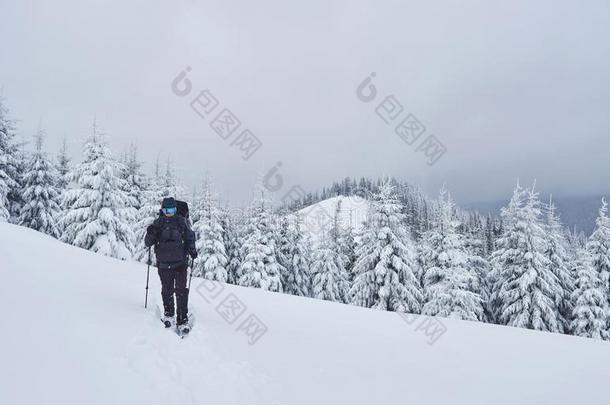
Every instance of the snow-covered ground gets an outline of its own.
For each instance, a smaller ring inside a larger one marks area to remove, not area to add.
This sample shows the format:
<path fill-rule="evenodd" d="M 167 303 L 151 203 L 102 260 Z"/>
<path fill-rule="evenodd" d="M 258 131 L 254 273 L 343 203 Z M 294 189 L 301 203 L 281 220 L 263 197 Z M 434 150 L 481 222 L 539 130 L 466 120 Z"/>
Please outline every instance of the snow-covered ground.
<path fill-rule="evenodd" d="M 0 223 L 0 296 L 3 318 L 0 340 L 0 404 L 165 404 L 481 404 L 599 404 L 608 402 L 607 380 L 610 375 L 610 343 L 483 324 L 444 320 L 440 324 L 427 317 L 402 318 L 396 314 L 194 280 L 190 306 L 197 321 L 191 335 L 182 341 L 171 331 L 164 329 L 158 319 L 159 287 L 156 273 L 151 271 L 149 310 L 143 308 L 146 265 L 122 262 L 69 246 L 31 230 Z M 242 323 L 254 315 L 267 327 L 262 337 L 252 325 Z M 227 303 L 237 304 L 239 318 L 223 319 Z"/>

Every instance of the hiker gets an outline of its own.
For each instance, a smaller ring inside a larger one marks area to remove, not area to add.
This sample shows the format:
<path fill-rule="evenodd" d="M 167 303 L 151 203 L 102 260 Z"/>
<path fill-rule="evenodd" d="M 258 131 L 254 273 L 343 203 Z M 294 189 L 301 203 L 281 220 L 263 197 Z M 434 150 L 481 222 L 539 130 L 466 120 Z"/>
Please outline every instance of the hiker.
<path fill-rule="evenodd" d="M 173 197 L 163 199 L 159 217 L 147 229 L 147 233 L 145 237 L 145 245 L 149 247 L 154 246 L 158 272 L 162 286 L 161 292 L 164 309 L 164 316 L 162 320 L 166 327 L 170 327 L 174 316 L 174 291 L 176 296 L 176 326 L 188 334 L 188 299 L 187 274 L 188 254 L 194 259 L 197 255 L 195 244 L 195 235 L 188 225 L 187 218 L 178 212 L 177 202 Z"/>

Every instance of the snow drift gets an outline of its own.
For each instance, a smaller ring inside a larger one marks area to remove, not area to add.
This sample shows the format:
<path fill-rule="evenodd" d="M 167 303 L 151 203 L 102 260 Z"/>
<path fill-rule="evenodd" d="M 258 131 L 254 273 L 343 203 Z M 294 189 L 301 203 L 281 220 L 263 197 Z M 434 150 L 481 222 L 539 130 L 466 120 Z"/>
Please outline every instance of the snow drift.
<path fill-rule="evenodd" d="M 423 317 L 402 318 L 396 314 L 283 295 L 198 280 L 193 281 L 190 306 L 196 323 L 191 335 L 182 341 L 158 321 L 159 287 L 156 272 L 152 271 L 149 309 L 143 308 L 146 265 L 115 260 L 67 245 L 29 229 L 2 223 L 0 227 L 2 330 L 0 334 L 0 404 L 20 404 L 320 404 L 543 404 L 606 403 L 610 358 L 610 344 L 586 339 L 469 322 L 441 320 L 446 332 L 432 338 L 424 326 L 434 319 Z M 264 332 L 253 335 L 245 322 L 256 319 Z M 235 311 L 226 311 L 231 302 Z"/>

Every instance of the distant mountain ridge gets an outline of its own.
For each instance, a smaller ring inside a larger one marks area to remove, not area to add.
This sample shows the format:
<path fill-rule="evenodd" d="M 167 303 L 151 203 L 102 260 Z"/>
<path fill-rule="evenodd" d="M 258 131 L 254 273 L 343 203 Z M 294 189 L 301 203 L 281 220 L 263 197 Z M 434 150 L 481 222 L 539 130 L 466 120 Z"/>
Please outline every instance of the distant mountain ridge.
<path fill-rule="evenodd" d="M 601 203 L 603 195 L 594 195 L 596 196 L 560 197 L 552 197 L 559 211 L 563 224 L 566 228 L 575 229 L 579 232 L 583 232 L 587 235 L 591 234 L 595 227 L 595 223 Z M 457 204 L 462 208 L 469 210 L 475 210 L 484 215 L 499 215 L 501 208 L 508 205 L 509 199 L 493 201 Z M 541 201 L 547 202 L 550 197 L 541 195 Z"/>

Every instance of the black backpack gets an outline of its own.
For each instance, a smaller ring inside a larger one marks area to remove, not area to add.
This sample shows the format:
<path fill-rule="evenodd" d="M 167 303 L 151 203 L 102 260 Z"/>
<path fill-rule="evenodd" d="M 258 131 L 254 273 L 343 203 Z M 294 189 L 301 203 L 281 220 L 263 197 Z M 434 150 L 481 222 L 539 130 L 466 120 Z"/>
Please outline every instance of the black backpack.
<path fill-rule="evenodd" d="M 177 214 L 183 217 L 188 220 L 189 218 L 189 208 L 187 203 L 183 201 L 176 200 Z"/>
<path fill-rule="evenodd" d="M 189 210 L 188 203 L 183 201 L 176 200 L 177 214 L 185 218 L 186 223 L 188 228 L 190 229 L 191 227 L 191 222 L 189 216 Z"/>
<path fill-rule="evenodd" d="M 184 243 L 184 232 L 189 230 L 184 227 L 183 219 L 177 216 L 173 218 L 161 218 L 158 240 L 157 244 L 155 246 L 155 254 L 158 262 L 163 263 L 167 263 L 182 262 L 186 259 L 186 255 Z"/>

